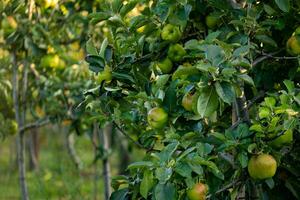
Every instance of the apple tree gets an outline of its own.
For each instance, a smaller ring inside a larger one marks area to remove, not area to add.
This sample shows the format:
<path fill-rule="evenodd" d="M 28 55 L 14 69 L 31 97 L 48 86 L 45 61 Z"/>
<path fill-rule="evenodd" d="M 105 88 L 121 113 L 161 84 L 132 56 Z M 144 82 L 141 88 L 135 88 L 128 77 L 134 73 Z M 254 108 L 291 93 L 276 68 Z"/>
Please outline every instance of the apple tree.
<path fill-rule="evenodd" d="M 300 59 L 299 2 L 287 0 L 268 0 L 264 1 L 248 0 L 239 1 L 227 0 L 155 0 L 135 0 L 129 1 L 113 0 L 103 2 L 100 12 L 89 13 L 90 23 L 99 28 L 91 36 L 102 34 L 105 38 L 87 43 L 87 60 L 90 69 L 98 77 L 96 87 L 85 92 L 87 108 L 93 110 L 93 115 L 102 125 L 109 122 L 139 148 L 144 149 L 146 153 L 144 160 L 128 165 L 127 174 L 113 178 L 112 186 L 115 190 L 111 196 L 111 200 L 140 199 L 150 199 L 165 200 L 186 199 L 197 200 L 209 198 L 214 199 L 300 199 L 299 181 L 300 159 L 299 150 L 300 72 L 299 63 Z"/>

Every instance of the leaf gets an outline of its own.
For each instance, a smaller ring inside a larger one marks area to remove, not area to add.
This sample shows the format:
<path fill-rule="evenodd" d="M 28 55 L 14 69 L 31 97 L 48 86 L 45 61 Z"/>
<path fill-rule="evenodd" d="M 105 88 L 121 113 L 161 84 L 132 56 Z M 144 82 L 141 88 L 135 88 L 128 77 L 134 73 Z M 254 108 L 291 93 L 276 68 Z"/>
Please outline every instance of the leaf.
<path fill-rule="evenodd" d="M 105 51 L 107 47 L 108 43 L 108 39 L 106 38 L 105 38 L 102 43 L 101 46 L 100 50 L 99 55 L 100 56 L 103 58 L 105 58 Z"/>
<path fill-rule="evenodd" d="M 176 100 L 177 102 L 176 93 L 177 81 L 172 81 L 170 85 L 166 91 L 165 96 L 163 103 L 163 105 L 166 109 L 168 112 L 172 112 L 172 111 L 176 106 Z"/>
<path fill-rule="evenodd" d="M 221 64 L 224 60 L 224 52 L 221 47 L 220 47 L 216 45 L 207 45 L 206 52 L 205 50 L 206 58 L 207 59 L 212 63 L 212 65 L 216 66 L 220 66 L 218 65 Z"/>
<path fill-rule="evenodd" d="M 271 190 L 272 189 L 273 189 L 275 185 L 274 180 L 271 178 L 267 179 L 266 178 L 265 182 Z"/>
<path fill-rule="evenodd" d="M 151 189 L 153 187 L 154 181 L 153 172 L 149 170 L 145 170 L 143 176 L 143 178 L 140 185 L 140 192 L 142 196 L 146 199 L 147 199 L 148 193 Z"/>
<path fill-rule="evenodd" d="M 225 102 L 229 104 L 232 104 L 230 103 L 234 102 L 235 98 L 235 92 L 231 84 L 226 82 L 216 82 L 215 85 L 216 91 L 220 98 Z"/>
<path fill-rule="evenodd" d="M 113 77 L 119 80 L 128 80 L 133 83 L 135 82 L 133 78 L 133 77 L 128 74 L 120 73 L 116 72 L 112 72 L 112 77 Z"/>
<path fill-rule="evenodd" d="M 103 71 L 105 64 L 105 62 L 103 58 L 99 56 L 95 55 L 87 55 L 85 58 L 86 62 L 90 63 L 89 64 L 89 69 L 94 72 L 97 73 Z"/>
<path fill-rule="evenodd" d="M 163 163 L 165 163 L 169 161 L 172 155 L 176 150 L 179 144 L 178 142 L 173 142 L 175 143 L 171 143 L 166 146 L 159 154 L 158 152 L 158 157 L 160 158 L 160 162 Z"/>
<path fill-rule="evenodd" d="M 176 193 L 176 189 L 173 184 L 169 183 L 165 184 L 158 184 L 155 188 L 155 193 L 154 191 L 155 196 L 155 200 L 177 200 Z"/>
<path fill-rule="evenodd" d="M 99 12 L 95 13 L 92 13 L 87 17 L 91 19 L 90 23 L 91 22 L 93 24 L 97 24 L 97 23 L 107 19 L 112 16 L 110 15 L 112 14 L 105 12 Z"/>
<path fill-rule="evenodd" d="M 95 55 L 99 55 L 98 54 L 97 50 L 93 43 L 91 39 L 89 39 L 86 44 L 86 48 L 87 54 Z"/>
<path fill-rule="evenodd" d="M 243 151 L 242 152 L 238 154 L 238 159 L 242 167 L 243 168 L 247 167 L 248 163 L 248 159 L 247 152 Z"/>
<path fill-rule="evenodd" d="M 159 183 L 164 184 L 171 178 L 173 171 L 171 167 L 160 167 L 155 170 L 155 175 L 156 177 L 159 181 Z"/>
<path fill-rule="evenodd" d="M 276 42 L 270 37 L 266 35 L 256 35 L 255 38 L 261 42 L 265 44 L 272 45 L 270 46 L 276 47 L 278 46 Z"/>
<path fill-rule="evenodd" d="M 111 200 L 129 200 L 129 197 L 127 196 L 128 192 L 128 189 L 127 188 L 123 188 L 125 189 L 118 190 L 112 193 L 110 199 Z"/>
<path fill-rule="evenodd" d="M 203 90 L 198 98 L 197 105 L 197 112 L 201 115 L 202 119 L 203 117 L 207 117 L 209 116 L 217 110 L 219 104 L 218 97 L 217 93 L 215 92 L 214 87 L 210 87 L 208 88 Z"/>
<path fill-rule="evenodd" d="M 175 172 L 182 176 L 187 178 L 191 177 L 192 170 L 190 166 L 185 162 L 177 162 L 175 168 Z"/>
<path fill-rule="evenodd" d="M 287 89 L 288 89 L 288 93 L 291 93 L 289 94 L 293 93 L 295 86 L 293 81 L 289 80 L 284 80 L 283 82 Z"/>
<path fill-rule="evenodd" d="M 154 164 L 150 161 L 138 161 L 140 162 L 136 162 L 131 164 L 126 168 L 129 169 L 139 168 L 146 167 L 152 167 L 153 165 Z"/>
<path fill-rule="evenodd" d="M 275 1 L 277 5 L 281 10 L 285 12 L 289 12 L 290 8 L 290 0 L 275 0 Z"/>
<path fill-rule="evenodd" d="M 120 11 L 120 15 L 122 18 L 135 7 L 138 2 L 139 1 L 133 0 L 134 1 L 129 1 L 125 6 L 124 4 Z"/>
<path fill-rule="evenodd" d="M 254 86 L 254 81 L 253 80 L 249 75 L 245 74 L 239 74 L 241 75 L 237 75 L 240 79 L 244 80 L 247 84 Z"/>

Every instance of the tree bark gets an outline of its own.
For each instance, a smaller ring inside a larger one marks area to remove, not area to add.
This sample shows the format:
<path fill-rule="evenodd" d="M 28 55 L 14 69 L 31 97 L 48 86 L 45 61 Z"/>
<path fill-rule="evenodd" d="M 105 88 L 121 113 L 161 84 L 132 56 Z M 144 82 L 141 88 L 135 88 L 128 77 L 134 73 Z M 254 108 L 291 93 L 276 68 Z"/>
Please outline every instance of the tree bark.
<path fill-rule="evenodd" d="M 66 143 L 69 154 L 76 167 L 76 168 L 80 170 L 82 167 L 82 162 L 76 151 L 74 144 L 75 142 L 74 134 L 72 133 L 67 133 Z"/>
<path fill-rule="evenodd" d="M 29 169 L 32 170 L 38 170 L 39 166 L 39 151 L 40 147 L 39 145 L 38 130 L 37 128 L 33 128 L 31 132 L 31 134 L 28 141 L 29 153 Z"/>
<path fill-rule="evenodd" d="M 25 156 L 25 149 L 24 132 L 19 130 L 18 131 L 18 135 L 16 140 L 17 150 L 17 156 L 19 176 L 19 182 L 21 190 L 21 199 L 23 200 L 27 200 L 29 199 L 26 181 L 26 171 L 24 158 Z M 20 107 L 19 96 L 20 96 L 18 80 L 18 66 L 17 59 L 15 51 L 12 55 L 12 76 L 13 96 L 13 101 L 15 113 L 15 118 L 19 128 L 23 126 L 23 122 L 22 118 L 26 115 L 22 116 L 21 117 L 20 111 Z"/>
<path fill-rule="evenodd" d="M 103 167 L 104 189 L 105 187 L 105 200 L 109 200 L 111 192 L 111 187 L 110 189 L 111 182 L 110 180 L 111 176 L 110 165 L 108 157 L 109 159 L 108 155 L 107 157 L 104 157 L 102 161 Z M 103 131 L 99 132 L 101 135 L 101 143 L 103 147 L 104 152 L 108 152 L 110 147 L 109 143 L 109 139 L 108 139 L 112 132 L 112 124 L 107 124 L 103 129 Z"/>

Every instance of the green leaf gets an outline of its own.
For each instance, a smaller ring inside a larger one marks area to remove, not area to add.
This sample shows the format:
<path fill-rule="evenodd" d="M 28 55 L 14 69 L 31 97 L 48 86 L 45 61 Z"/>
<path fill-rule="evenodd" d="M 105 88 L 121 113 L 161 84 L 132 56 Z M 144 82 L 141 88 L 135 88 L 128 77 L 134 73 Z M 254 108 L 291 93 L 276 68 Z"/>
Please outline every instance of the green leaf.
<path fill-rule="evenodd" d="M 120 11 L 120 15 L 122 18 L 135 7 L 138 2 L 139 1 L 134 0 L 133 1 L 129 1 L 127 4 L 122 7 Z"/>
<path fill-rule="evenodd" d="M 255 38 L 261 42 L 265 44 L 272 45 L 270 46 L 276 47 L 278 46 L 276 42 L 270 37 L 266 35 L 256 35 Z"/>
<path fill-rule="evenodd" d="M 154 181 L 153 172 L 149 170 L 145 170 L 143 176 L 143 178 L 140 185 L 140 192 L 142 196 L 146 199 L 147 199 L 148 193 L 151 189 L 153 187 Z"/>
<path fill-rule="evenodd" d="M 105 62 L 103 58 L 99 56 L 95 55 L 87 55 L 85 58 L 86 62 L 90 63 L 89 64 L 89 69 L 94 72 L 97 73 L 103 71 L 105 64 Z"/>
<path fill-rule="evenodd" d="M 115 11 L 115 13 L 119 12 L 119 11 L 123 4 L 123 0 L 113 0 L 112 3 L 112 9 L 114 13 Z"/>
<path fill-rule="evenodd" d="M 176 150 L 179 144 L 178 142 L 173 142 L 175 143 L 171 143 L 166 146 L 161 152 L 157 154 L 160 159 L 161 164 L 162 163 L 165 163 L 169 161 L 171 158 L 171 157 Z"/>
<path fill-rule="evenodd" d="M 237 76 L 248 84 L 254 86 L 254 81 L 253 80 L 249 75 L 245 74 L 239 74 L 241 75 L 237 75 Z"/>
<path fill-rule="evenodd" d="M 243 168 L 247 167 L 248 163 L 248 159 L 247 152 L 243 151 L 242 152 L 238 154 L 238 159 L 242 167 Z"/>
<path fill-rule="evenodd" d="M 141 161 L 133 163 L 128 166 L 128 169 L 140 168 L 145 167 L 152 167 L 153 165 L 154 164 L 150 161 Z"/>
<path fill-rule="evenodd" d="M 129 200 L 129 197 L 127 196 L 128 194 L 128 190 L 127 188 L 123 188 L 125 189 L 118 190 L 112 193 L 110 199 L 111 200 Z"/>
<path fill-rule="evenodd" d="M 215 84 L 215 88 L 217 93 L 222 100 L 227 103 L 230 104 L 235 100 L 235 93 L 234 89 L 230 83 L 224 82 L 216 82 Z"/>
<path fill-rule="evenodd" d="M 96 48 L 93 43 L 91 39 L 89 39 L 86 44 L 86 48 L 87 54 L 94 55 L 98 55 L 97 49 Z"/>
<path fill-rule="evenodd" d="M 201 116 L 202 117 L 207 117 L 214 113 L 217 109 L 219 104 L 218 96 L 215 90 L 214 91 L 214 87 L 210 87 L 206 89 L 205 89 L 202 91 L 201 92 L 197 102 L 197 111 Z"/>
<path fill-rule="evenodd" d="M 155 200 L 177 200 L 176 191 L 176 189 L 174 185 L 170 183 L 166 183 L 168 184 L 158 184 L 155 188 L 155 193 L 154 191 L 155 196 Z"/>
<path fill-rule="evenodd" d="M 104 59 L 105 57 L 105 53 L 108 43 L 108 42 L 107 38 L 105 38 L 102 43 L 101 46 L 100 50 L 99 55 L 100 56 Z"/>
<path fill-rule="evenodd" d="M 163 105 L 169 112 L 173 112 L 172 111 L 176 106 L 176 100 L 177 102 L 176 93 L 177 81 L 172 81 L 170 85 L 166 91 L 164 100 L 163 101 Z"/>
<path fill-rule="evenodd" d="M 267 179 L 266 178 L 265 182 L 271 190 L 272 189 L 273 189 L 275 185 L 275 183 L 273 179 L 271 178 Z"/>
<path fill-rule="evenodd" d="M 191 177 L 192 170 L 190 166 L 185 162 L 177 162 L 175 168 L 175 172 L 182 176 L 187 178 Z"/>
<path fill-rule="evenodd" d="M 289 94 L 293 93 L 295 86 L 293 81 L 289 80 L 284 80 L 283 82 L 287 89 L 288 89 L 288 93 L 291 93 Z"/>
<path fill-rule="evenodd" d="M 111 17 L 111 13 L 103 12 L 99 12 L 95 13 L 92 13 L 87 17 L 91 19 L 91 21 L 89 21 L 93 24 L 96 24 Z"/>
<path fill-rule="evenodd" d="M 275 1 L 277 5 L 281 10 L 285 12 L 289 12 L 290 8 L 290 0 L 275 0 Z"/>
<path fill-rule="evenodd" d="M 173 173 L 173 171 L 171 167 L 160 167 L 156 169 L 155 172 L 155 176 L 159 181 L 159 183 L 164 184 L 170 179 Z"/>

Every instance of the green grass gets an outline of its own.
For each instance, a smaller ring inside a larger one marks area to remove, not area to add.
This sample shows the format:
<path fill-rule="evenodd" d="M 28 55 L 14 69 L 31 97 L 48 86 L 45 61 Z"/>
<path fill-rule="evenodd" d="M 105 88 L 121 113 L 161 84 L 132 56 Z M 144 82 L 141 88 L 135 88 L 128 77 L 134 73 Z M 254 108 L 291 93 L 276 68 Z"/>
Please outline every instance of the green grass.
<path fill-rule="evenodd" d="M 95 188 L 97 191 L 97 200 L 103 200 L 103 191 L 102 172 L 101 159 L 97 164 L 97 176 L 95 176 L 95 165 L 93 164 L 94 156 L 94 150 L 89 138 L 85 135 L 81 136 L 76 136 L 75 143 L 75 147 L 79 157 L 83 163 L 83 168 L 79 172 L 73 163 L 67 150 L 64 130 L 57 128 L 50 127 L 39 130 L 40 152 L 39 171 L 29 171 L 27 166 L 27 175 L 26 175 L 30 199 L 35 200 L 88 200 L 90 199 L 95 200 Z M 16 163 L 16 150 L 14 137 L 7 137 L 4 141 L 0 141 L 0 200 L 20 200 L 20 192 L 18 178 L 18 171 Z M 112 176 L 117 175 L 120 157 L 115 149 L 109 157 L 111 165 Z M 144 153 L 134 148 L 130 155 L 132 162 L 142 159 Z M 28 150 L 26 153 L 26 165 L 28 166 Z"/>
<path fill-rule="evenodd" d="M 40 162 L 39 172 L 27 172 L 27 180 L 30 199 L 38 200 L 41 199 L 60 199 L 65 200 L 72 199 L 94 199 L 95 169 L 93 163 L 93 150 L 89 138 L 84 136 L 77 138 L 75 145 L 79 155 L 84 164 L 83 170 L 78 171 L 71 160 L 65 145 L 64 135 L 60 134 L 51 133 L 46 137 L 41 134 L 42 138 L 41 139 Z M 20 198 L 18 178 L 15 156 L 15 148 L 10 152 L 10 146 L 15 144 L 15 138 L 6 138 L 5 141 L 1 142 L 0 149 L 0 200 L 11 200 Z M 97 199 L 102 200 L 103 184 L 100 176 L 97 181 Z M 97 174 L 101 176 L 101 166 L 98 164 Z"/>

